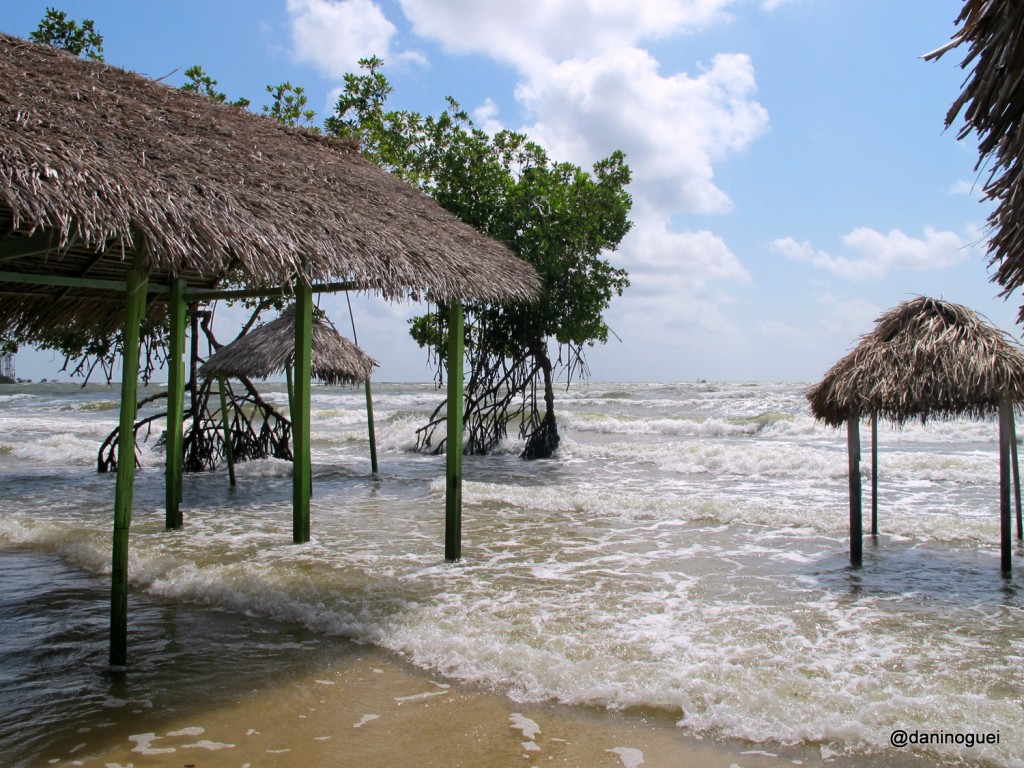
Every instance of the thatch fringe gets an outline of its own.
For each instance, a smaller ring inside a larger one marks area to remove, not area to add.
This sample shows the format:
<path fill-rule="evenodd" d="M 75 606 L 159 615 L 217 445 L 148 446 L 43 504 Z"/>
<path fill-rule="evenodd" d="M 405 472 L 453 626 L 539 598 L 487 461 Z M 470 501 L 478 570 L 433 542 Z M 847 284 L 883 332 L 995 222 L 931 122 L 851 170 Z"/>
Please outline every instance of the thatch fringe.
<path fill-rule="evenodd" d="M 948 50 L 966 42 L 970 46 L 960 66 L 965 70 L 973 67 L 960 95 L 947 111 L 946 124 L 949 128 L 962 113 L 965 123 L 957 135 L 960 140 L 975 132 L 979 140 L 979 158 L 974 170 L 988 166 L 988 177 L 983 189 L 986 197 L 997 204 L 987 219 L 991 233 L 988 245 L 991 266 L 999 264 L 992 278 L 1003 287 L 1002 296 L 1008 296 L 1017 288 L 1024 286 L 1024 129 L 1024 3 L 987 0 L 966 0 L 956 23 L 961 26 L 949 44 L 925 56 L 935 60 Z M 1024 305 L 1017 318 L 1024 322 Z"/>
<path fill-rule="evenodd" d="M 283 373 L 294 365 L 295 345 L 295 310 L 293 305 L 285 309 L 277 319 L 252 330 L 220 349 L 205 362 L 198 373 L 204 378 L 221 376 L 260 379 Z M 377 363 L 351 341 L 341 336 L 325 316 L 315 313 L 312 328 L 312 378 L 331 385 L 363 383 L 370 378 Z"/>
<path fill-rule="evenodd" d="M 961 305 L 921 296 L 901 304 L 879 317 L 875 329 L 864 337 L 852 352 L 837 362 L 806 394 L 814 417 L 836 427 L 852 416 L 874 414 L 900 425 L 912 419 L 929 420 L 966 416 L 983 417 L 997 414 L 1001 399 L 1008 395 L 1012 402 L 1024 401 L 1024 353 L 1003 331 L 982 320 L 973 310 Z"/>
<path fill-rule="evenodd" d="M 386 173 L 361 156 L 353 143 L 298 129 L 176 89 L 104 63 L 84 60 L 53 48 L 0 34 L 0 242 L 47 230 L 55 233 L 54 251 L 31 259 L 4 261 L 3 270 L 33 272 L 41 266 L 60 274 L 121 278 L 139 237 L 146 239 L 152 273 L 167 278 L 184 274 L 207 286 L 234 275 L 247 285 L 288 286 L 301 274 L 308 282 L 346 280 L 391 299 L 406 298 L 410 291 L 428 292 L 438 302 L 459 299 L 504 301 L 531 299 L 541 284 L 532 267 L 441 208 L 419 190 Z M 0 332 L 18 324 L 40 327 L 39 315 L 49 313 L 47 323 L 100 322 L 111 314 L 101 292 L 82 290 L 39 291 L 13 283 L 1 285 Z"/>

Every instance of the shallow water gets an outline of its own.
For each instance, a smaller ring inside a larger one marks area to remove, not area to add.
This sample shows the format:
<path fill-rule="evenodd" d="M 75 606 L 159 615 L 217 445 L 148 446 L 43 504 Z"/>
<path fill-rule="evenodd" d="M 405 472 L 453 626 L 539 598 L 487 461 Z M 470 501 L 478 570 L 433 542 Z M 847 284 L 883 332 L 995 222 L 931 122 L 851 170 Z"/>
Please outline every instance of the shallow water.
<path fill-rule="evenodd" d="M 866 541 L 863 568 L 848 567 L 845 434 L 813 423 L 798 383 L 594 384 L 559 395 L 564 440 L 556 461 L 522 463 L 513 440 L 498 456 L 465 458 L 463 561 L 443 563 L 443 459 L 413 454 L 415 429 L 438 399 L 429 385 L 377 385 L 374 390 L 381 475 L 370 478 L 361 390 L 314 388 L 312 542 L 292 546 L 290 465 L 272 460 L 241 465 L 237 489 L 229 489 L 223 472 L 185 478 L 186 528 L 163 531 L 161 455 L 146 451 L 137 481 L 132 536 L 130 665 L 167 671 L 152 684 L 195 690 L 204 675 L 216 689 L 270 672 L 295 645 L 324 649 L 343 637 L 372 644 L 451 678 L 494 688 L 522 701 L 656 712 L 689 734 L 816 748 L 823 755 L 890 755 L 893 729 L 934 733 L 998 733 L 998 744 L 918 746 L 910 751 L 950 764 L 1021 765 L 1024 637 L 1020 565 L 1009 580 L 999 577 L 997 429 L 991 422 L 953 422 L 880 429 L 880 536 Z M 5 388 L 0 396 L 0 545 L 40 559 L 31 568 L 4 575 L 3 636 L 21 638 L 5 648 L 0 675 L 24 682 L 0 709 L 32 746 L 86 716 L 77 702 L 116 699 L 105 671 L 106 613 L 70 622 L 60 604 L 84 577 L 102 592 L 109 569 L 113 477 L 95 474 L 95 450 L 116 421 L 116 390 L 39 385 Z M 53 667 L 19 665 L 18 643 L 36 643 L 33 627 L 45 627 L 54 644 Z M 223 619 L 179 633 L 177 611 L 189 605 L 212 606 Z M 231 662 L 193 673 L 185 656 L 218 657 Z"/>

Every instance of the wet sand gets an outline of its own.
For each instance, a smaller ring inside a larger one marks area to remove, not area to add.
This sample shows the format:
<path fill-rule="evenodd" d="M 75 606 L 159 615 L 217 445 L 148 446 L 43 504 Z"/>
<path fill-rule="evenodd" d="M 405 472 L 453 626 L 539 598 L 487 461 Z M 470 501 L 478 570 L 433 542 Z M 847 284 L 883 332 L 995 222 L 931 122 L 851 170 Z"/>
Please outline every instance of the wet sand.
<path fill-rule="evenodd" d="M 101 766 L 108 768 L 310 768 L 417 766 L 423 768 L 534 766 L 627 767 L 777 768 L 796 765 L 810 766 L 900 768 L 936 764 L 903 752 L 870 756 L 832 756 L 815 747 L 792 748 L 699 739 L 676 727 L 669 713 L 619 713 L 553 704 L 519 704 L 500 694 L 444 680 L 374 648 L 353 645 L 352 650 L 317 672 L 286 681 L 275 679 L 249 691 L 234 694 L 230 702 L 204 707 L 201 698 L 175 712 L 160 712 L 145 703 L 125 702 L 128 711 L 54 744 L 32 764 L 40 766 Z"/>

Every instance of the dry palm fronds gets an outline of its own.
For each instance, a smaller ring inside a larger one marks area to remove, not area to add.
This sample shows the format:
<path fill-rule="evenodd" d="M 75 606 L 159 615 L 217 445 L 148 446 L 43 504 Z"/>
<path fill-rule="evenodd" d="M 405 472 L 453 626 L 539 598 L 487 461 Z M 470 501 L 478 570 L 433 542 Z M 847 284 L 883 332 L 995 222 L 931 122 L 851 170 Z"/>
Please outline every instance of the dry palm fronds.
<path fill-rule="evenodd" d="M 820 382 L 806 392 L 814 417 L 836 427 L 852 416 L 875 414 L 899 424 L 915 418 L 927 419 L 996 414 L 1001 399 L 1008 395 L 1014 403 L 1024 400 L 1024 354 L 1004 333 L 986 322 L 968 307 L 930 298 L 920 297 L 901 304 L 879 317 L 874 331 L 864 336 L 856 348 L 832 367 Z"/>
<path fill-rule="evenodd" d="M 997 204 L 987 220 L 992 233 L 988 245 L 991 265 L 999 264 L 993 277 L 1003 288 L 1003 296 L 1009 296 L 1014 289 L 1024 286 L 1024 131 L 1021 126 L 1024 115 L 1024 2 L 998 0 L 966 0 L 957 21 L 960 28 L 951 43 L 926 56 L 934 60 L 953 47 L 967 42 L 969 49 L 961 65 L 964 70 L 973 67 L 961 93 L 947 113 L 946 124 L 950 127 L 961 113 L 965 122 L 958 135 L 959 140 L 974 132 L 979 137 L 979 158 L 975 170 L 989 166 L 989 175 L 984 187 L 985 196 Z M 1017 317 L 1024 322 L 1024 306 Z"/>
<path fill-rule="evenodd" d="M 53 48 L 0 34 L 0 246 L 8 247 L 31 234 L 52 233 L 52 241 L 30 256 L 2 258 L 1 271 L 122 280 L 132 251 L 144 239 L 154 281 L 166 283 L 171 276 L 186 276 L 193 285 L 211 285 L 233 275 L 248 285 L 289 287 L 298 276 L 308 282 L 344 280 L 397 300 L 412 291 L 429 292 L 437 301 L 531 299 L 540 288 L 536 272 L 501 244 L 478 233 L 411 186 L 387 174 L 361 156 L 353 144 L 251 114 L 99 62 L 84 60 Z M 61 326 L 118 327 L 123 296 L 91 288 L 47 288 L 0 281 L 0 332 Z"/>
<path fill-rule="evenodd" d="M 264 379 L 274 374 L 282 373 L 294 364 L 295 342 L 295 312 L 294 305 L 287 308 L 277 319 L 251 331 L 218 350 L 200 369 L 200 375 L 206 378 L 219 376 Z M 333 385 L 361 383 L 369 379 L 377 363 L 352 342 L 341 336 L 325 317 L 314 316 L 312 328 L 312 372 L 315 379 Z"/>

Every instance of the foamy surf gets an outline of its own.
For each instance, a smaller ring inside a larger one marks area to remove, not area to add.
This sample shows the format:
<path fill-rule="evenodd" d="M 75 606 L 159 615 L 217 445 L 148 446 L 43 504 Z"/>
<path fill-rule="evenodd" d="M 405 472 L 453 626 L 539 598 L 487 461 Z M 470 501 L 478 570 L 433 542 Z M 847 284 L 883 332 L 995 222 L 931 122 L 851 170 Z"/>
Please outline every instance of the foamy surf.
<path fill-rule="evenodd" d="M 954 745 L 924 745 L 917 753 L 952 763 L 1016 765 L 1024 746 L 1017 724 L 1024 688 L 1014 673 L 1024 645 L 1020 595 L 998 576 L 997 467 L 994 425 L 980 421 L 880 429 L 880 539 L 866 541 L 864 568 L 850 571 L 846 557 L 847 505 L 845 435 L 812 422 L 798 384 L 593 385 L 564 399 L 563 444 L 557 461 L 525 464 L 514 455 L 514 442 L 498 457 L 465 457 L 464 559 L 456 565 L 442 562 L 443 458 L 409 453 L 417 425 L 437 398 L 429 386 L 389 385 L 375 390 L 382 475 L 369 477 L 361 398 L 350 390 L 318 388 L 315 401 L 313 541 L 290 545 L 290 465 L 280 461 L 251 462 L 239 467 L 240 486 L 231 491 L 222 472 L 185 478 L 186 528 L 170 534 L 163 529 L 161 458 L 150 454 L 137 480 L 130 569 L 133 589 L 172 604 L 194 604 L 376 645 L 453 679 L 498 690 L 523 703 L 558 702 L 617 711 L 658 711 L 689 734 L 739 739 L 761 745 L 822 745 L 830 755 L 887 755 L 893 729 L 947 731 L 974 725 L 1001 732 L 1001 741 L 965 750 Z M 108 571 L 113 477 L 97 476 L 87 458 L 109 424 L 109 411 L 87 405 L 110 398 L 107 392 L 70 393 L 75 409 L 55 397 L 0 401 L 0 419 L 32 425 L 3 437 L 0 465 L 6 492 L 0 502 L 0 541 L 58 555 L 91 575 Z M 453 694 L 430 686 L 395 706 L 445 700 Z M 639 759 L 628 742 L 604 746 L 608 760 Z M 544 726 L 533 738 L 518 728 L 519 744 L 544 745 Z M 346 722 L 350 730 L 369 710 L 363 709 Z"/>

